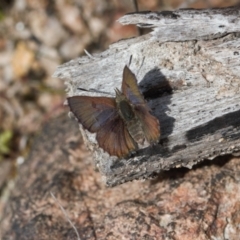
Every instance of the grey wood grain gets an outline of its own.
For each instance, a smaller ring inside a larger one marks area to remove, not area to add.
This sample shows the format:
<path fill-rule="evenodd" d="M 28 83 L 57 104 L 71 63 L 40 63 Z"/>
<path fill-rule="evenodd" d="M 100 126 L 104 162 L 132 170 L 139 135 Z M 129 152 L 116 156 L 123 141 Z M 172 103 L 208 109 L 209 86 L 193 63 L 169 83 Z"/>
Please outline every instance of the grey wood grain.
<path fill-rule="evenodd" d="M 54 76 L 65 80 L 68 96 L 78 95 L 99 96 L 114 96 L 114 89 L 121 86 L 123 68 L 132 56 L 130 68 L 137 76 L 139 86 L 154 114 L 160 120 L 161 137 L 158 145 L 137 151 L 135 155 L 128 159 L 118 159 L 110 157 L 99 148 L 95 139 L 95 134 L 91 134 L 80 127 L 86 143 L 93 153 L 93 158 L 105 181 L 108 186 L 114 186 L 127 181 L 152 177 L 160 171 L 182 166 L 190 168 L 197 163 L 205 159 L 212 159 L 217 156 L 235 153 L 240 151 L 240 26 L 240 8 L 227 8 L 225 9 L 197 10 L 191 9 L 172 12 L 147 13 L 133 13 L 122 17 L 119 21 L 125 24 L 136 24 L 142 27 L 150 27 L 154 29 L 150 34 L 130 39 L 122 40 L 111 45 L 108 50 L 99 54 L 95 54 L 91 57 L 84 56 L 59 66 Z M 78 88 L 89 90 L 84 92 Z"/>

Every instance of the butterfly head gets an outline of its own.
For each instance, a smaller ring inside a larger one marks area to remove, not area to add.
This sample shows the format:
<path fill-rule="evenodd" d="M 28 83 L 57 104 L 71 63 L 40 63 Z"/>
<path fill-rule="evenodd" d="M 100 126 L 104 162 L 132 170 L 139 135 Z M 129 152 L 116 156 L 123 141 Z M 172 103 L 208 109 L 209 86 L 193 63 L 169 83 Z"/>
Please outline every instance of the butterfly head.
<path fill-rule="evenodd" d="M 126 98 L 122 92 L 118 89 L 116 87 L 115 91 L 116 95 L 115 100 L 116 98 L 116 102 L 117 104 L 122 101 L 126 100 Z"/>

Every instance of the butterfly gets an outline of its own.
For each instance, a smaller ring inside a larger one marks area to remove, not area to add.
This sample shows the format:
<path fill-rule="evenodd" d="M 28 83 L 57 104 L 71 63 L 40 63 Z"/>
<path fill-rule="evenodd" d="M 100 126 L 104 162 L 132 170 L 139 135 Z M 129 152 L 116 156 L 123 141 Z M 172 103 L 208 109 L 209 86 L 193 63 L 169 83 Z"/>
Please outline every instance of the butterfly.
<path fill-rule="evenodd" d="M 96 133 L 96 140 L 101 148 L 112 156 L 116 156 L 119 158 L 127 157 L 137 150 L 141 146 L 147 146 L 158 143 L 160 136 L 160 128 L 158 119 L 151 114 L 151 110 L 148 106 L 142 94 L 141 94 L 137 84 L 137 80 L 134 74 L 126 65 L 123 71 L 123 76 L 121 90 L 115 88 L 116 98 L 104 97 L 74 96 L 67 98 L 68 104 L 71 111 L 78 120 L 81 125 L 91 133 Z"/>

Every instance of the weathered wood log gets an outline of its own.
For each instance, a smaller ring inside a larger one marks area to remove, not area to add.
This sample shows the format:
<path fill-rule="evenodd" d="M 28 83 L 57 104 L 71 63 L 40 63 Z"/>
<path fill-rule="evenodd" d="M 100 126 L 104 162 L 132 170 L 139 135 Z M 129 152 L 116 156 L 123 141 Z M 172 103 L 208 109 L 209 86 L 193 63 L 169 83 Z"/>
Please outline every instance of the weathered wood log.
<path fill-rule="evenodd" d="M 109 187 L 135 179 L 150 178 L 160 171 L 183 166 L 189 168 L 204 159 L 212 159 L 219 155 L 234 154 L 240 151 L 240 40 L 240 8 L 227 8 L 225 9 L 197 10 L 191 9 L 156 13 L 150 12 L 129 14 L 123 17 L 119 21 L 124 24 L 135 24 L 141 27 L 148 27 L 153 28 L 152 33 L 131 39 L 123 40 L 111 45 L 105 52 L 73 60 L 59 67 L 53 76 L 66 80 L 68 96 L 78 95 L 99 96 L 114 96 L 114 89 L 120 87 L 123 67 L 129 62 L 130 56 L 132 56 L 130 67 L 137 77 L 142 92 L 160 123 L 161 137 L 158 145 L 137 151 L 135 155 L 128 159 L 119 160 L 114 157 L 110 157 L 98 147 L 95 137 L 80 126 L 81 131 L 88 146 L 93 152 L 94 160 Z"/>

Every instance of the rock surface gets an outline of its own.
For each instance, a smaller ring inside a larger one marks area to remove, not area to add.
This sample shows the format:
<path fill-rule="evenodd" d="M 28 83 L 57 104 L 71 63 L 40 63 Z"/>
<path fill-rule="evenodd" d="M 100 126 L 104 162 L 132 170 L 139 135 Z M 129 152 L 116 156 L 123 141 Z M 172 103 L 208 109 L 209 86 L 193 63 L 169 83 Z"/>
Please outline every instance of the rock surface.
<path fill-rule="evenodd" d="M 57 119 L 48 123 L 34 142 L 32 151 L 28 159 L 19 170 L 19 176 L 9 203 L 4 212 L 3 219 L 0 225 L 0 238 L 4 240 L 43 239 L 77 239 L 77 235 L 62 212 L 57 202 L 51 197 L 50 192 L 52 192 L 64 208 L 77 230 L 81 239 L 165 239 L 183 240 L 188 239 L 228 239 L 235 240 L 239 239 L 240 185 L 240 159 L 228 156 L 218 158 L 212 161 L 207 161 L 191 170 L 181 168 L 162 173 L 155 180 L 137 181 L 131 182 L 112 188 L 105 188 L 99 173 L 95 172 L 90 160 L 90 155 L 83 147 L 81 138 L 76 124 L 65 116 L 61 116 Z"/>

